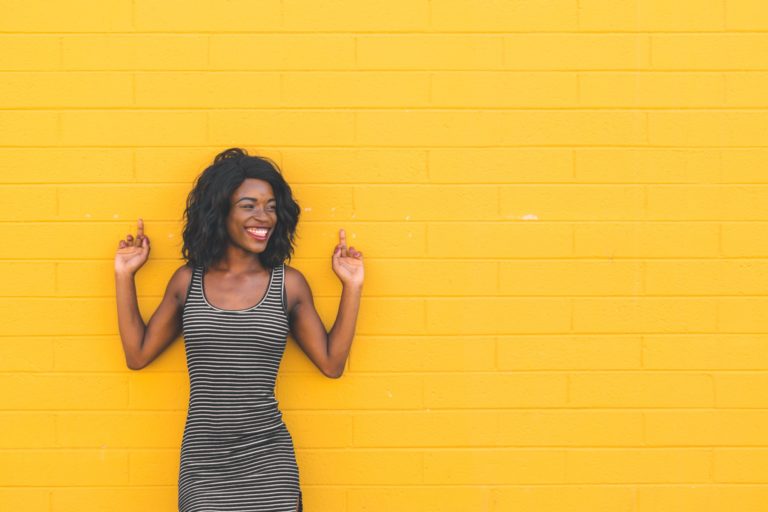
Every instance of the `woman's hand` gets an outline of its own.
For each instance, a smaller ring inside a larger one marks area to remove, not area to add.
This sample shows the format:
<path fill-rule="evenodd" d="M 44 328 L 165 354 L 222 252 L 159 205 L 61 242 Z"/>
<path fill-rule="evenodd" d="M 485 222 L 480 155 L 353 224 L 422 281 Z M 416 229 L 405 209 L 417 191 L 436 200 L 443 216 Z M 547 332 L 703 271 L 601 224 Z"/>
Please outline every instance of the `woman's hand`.
<path fill-rule="evenodd" d="M 143 220 L 139 217 L 138 222 L 137 236 L 135 238 L 129 233 L 125 240 L 120 240 L 118 249 L 115 258 L 115 269 L 116 273 L 126 273 L 135 274 L 143 264 L 147 261 L 150 250 L 150 246 L 149 239 L 144 234 Z"/>
<path fill-rule="evenodd" d="M 346 235 L 344 229 L 340 229 L 339 234 L 339 244 L 335 247 L 332 259 L 332 269 L 339 278 L 344 286 L 354 286 L 361 287 L 363 283 L 364 272 L 363 267 L 362 253 L 356 250 L 352 247 L 347 248 L 346 243 Z"/>

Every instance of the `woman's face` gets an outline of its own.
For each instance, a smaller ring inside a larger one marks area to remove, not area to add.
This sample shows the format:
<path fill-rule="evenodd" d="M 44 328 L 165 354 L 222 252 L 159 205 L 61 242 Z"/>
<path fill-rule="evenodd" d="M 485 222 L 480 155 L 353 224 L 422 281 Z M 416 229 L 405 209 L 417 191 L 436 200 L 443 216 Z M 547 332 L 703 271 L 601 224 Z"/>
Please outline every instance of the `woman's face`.
<path fill-rule="evenodd" d="M 249 252 L 260 253 L 264 251 L 277 223 L 277 205 L 271 185 L 267 182 L 259 179 L 247 178 L 234 192 L 230 200 L 230 210 L 227 220 L 227 229 L 231 243 Z"/>

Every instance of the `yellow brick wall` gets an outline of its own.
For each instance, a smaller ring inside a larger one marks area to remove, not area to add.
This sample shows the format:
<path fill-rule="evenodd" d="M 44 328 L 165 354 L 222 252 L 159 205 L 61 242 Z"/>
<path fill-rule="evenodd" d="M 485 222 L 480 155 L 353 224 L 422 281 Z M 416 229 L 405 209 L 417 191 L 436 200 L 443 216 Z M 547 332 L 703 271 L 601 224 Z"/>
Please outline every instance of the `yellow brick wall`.
<path fill-rule="evenodd" d="M 395 0 L 383 3 L 348 0 L 107 0 L 0 0 L 0 510 L 12 512 L 176 511 L 178 457 L 189 393 L 182 338 L 144 371 L 126 369 L 117 330 L 112 263 L 117 243 L 142 215 L 153 243 L 152 257 L 137 277 L 142 314 L 149 320 L 179 259 L 181 212 L 192 181 L 218 151 L 237 144 L 279 162 L 303 207 L 295 265 L 307 275 L 326 325 L 333 323 L 340 287 L 328 262 L 339 226 L 366 255 L 366 285 L 356 340 L 342 380 L 325 379 L 290 339 L 276 391 L 294 438 L 307 511 L 548 512 L 764 511 L 768 495 L 768 10 L 762 0 Z"/>

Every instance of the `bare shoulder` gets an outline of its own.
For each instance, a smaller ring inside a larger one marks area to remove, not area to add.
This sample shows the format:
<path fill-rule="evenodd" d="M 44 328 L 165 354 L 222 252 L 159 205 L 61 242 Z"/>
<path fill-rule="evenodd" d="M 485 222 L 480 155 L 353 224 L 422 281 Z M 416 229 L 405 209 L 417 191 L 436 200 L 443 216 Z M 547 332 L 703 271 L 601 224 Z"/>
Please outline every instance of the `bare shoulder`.
<path fill-rule="evenodd" d="M 185 263 L 177 268 L 171 277 L 168 284 L 168 292 L 173 294 L 173 295 L 180 307 L 184 306 L 189 288 L 190 287 L 193 273 L 193 267 Z"/>
<path fill-rule="evenodd" d="M 285 289 L 287 301 L 287 310 L 292 313 L 295 306 L 300 303 L 313 303 L 312 294 L 308 283 L 301 271 L 286 264 L 285 267 Z"/>
<path fill-rule="evenodd" d="M 308 288 L 308 284 L 306 279 L 300 270 L 286 264 L 284 265 L 285 271 L 285 282 L 286 288 L 294 291 L 298 291 L 305 288 Z"/>

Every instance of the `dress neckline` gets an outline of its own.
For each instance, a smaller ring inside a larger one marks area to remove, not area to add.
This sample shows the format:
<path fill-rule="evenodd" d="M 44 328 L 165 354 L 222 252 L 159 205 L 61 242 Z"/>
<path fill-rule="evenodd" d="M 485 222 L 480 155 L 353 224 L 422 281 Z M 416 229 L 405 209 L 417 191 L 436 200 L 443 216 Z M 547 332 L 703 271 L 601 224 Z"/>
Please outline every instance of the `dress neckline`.
<path fill-rule="evenodd" d="M 225 309 L 212 305 L 208 300 L 205 293 L 205 287 L 204 283 L 205 273 L 205 268 L 200 267 L 199 274 L 200 274 L 201 292 L 202 298 L 206 305 L 215 310 L 225 312 L 246 312 L 257 308 L 266 300 L 271 290 L 275 273 L 275 269 L 274 267 L 270 269 L 270 275 L 267 288 L 263 296 L 258 303 L 250 307 L 243 309 Z"/>

